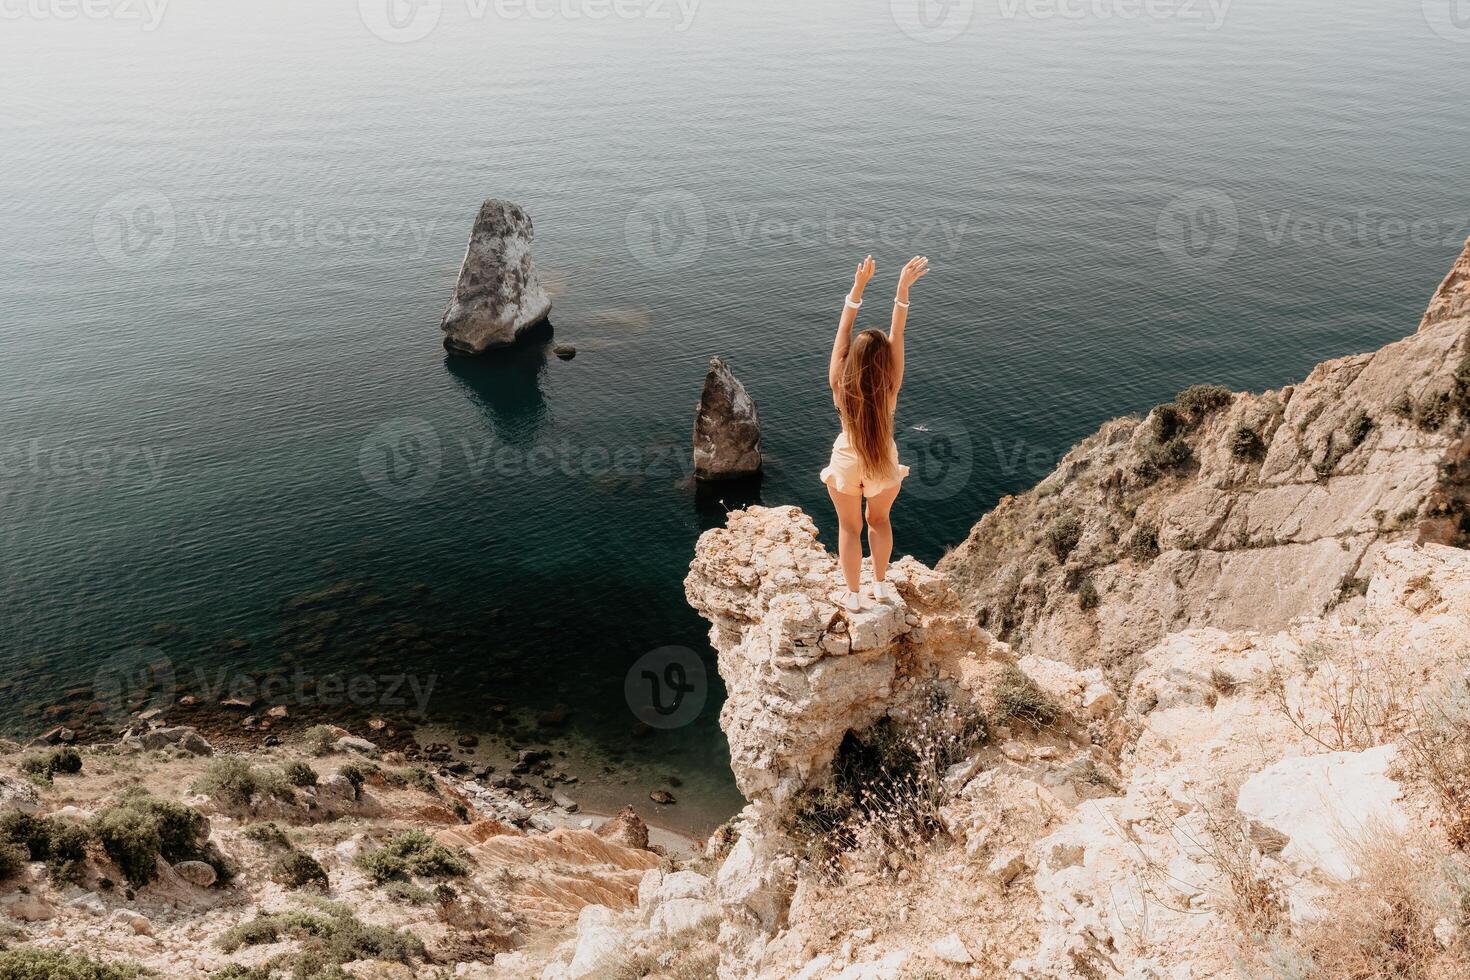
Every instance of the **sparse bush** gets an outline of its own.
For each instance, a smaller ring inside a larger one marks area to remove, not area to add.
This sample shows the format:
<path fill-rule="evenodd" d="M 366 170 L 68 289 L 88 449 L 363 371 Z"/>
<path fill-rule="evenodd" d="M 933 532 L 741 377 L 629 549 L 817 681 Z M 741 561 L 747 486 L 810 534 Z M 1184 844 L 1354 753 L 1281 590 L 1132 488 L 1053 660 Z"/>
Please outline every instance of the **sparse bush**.
<path fill-rule="evenodd" d="M 422 831 L 408 830 L 389 839 L 382 847 L 359 856 L 357 863 L 378 884 L 415 877 L 460 877 L 468 874 L 468 868 L 463 859 Z"/>
<path fill-rule="evenodd" d="M 157 799 L 139 791 L 125 795 L 117 805 L 103 809 L 93 817 L 89 830 L 134 887 L 141 887 L 153 879 L 157 857 L 161 856 L 170 863 L 192 860 L 204 861 L 214 867 L 221 882 L 227 882 L 232 875 L 231 869 L 207 842 L 207 822 L 199 812 L 181 803 Z"/>
<path fill-rule="evenodd" d="M 1233 430 L 1230 446 L 1232 457 L 1238 460 L 1254 460 L 1262 458 L 1265 453 L 1265 445 L 1259 433 L 1254 429 L 1242 423 Z"/>
<path fill-rule="evenodd" d="M 1160 554 L 1157 528 L 1150 525 L 1138 525 L 1129 539 L 1127 547 L 1128 556 L 1140 562 L 1151 560 Z"/>
<path fill-rule="evenodd" d="M 1466 353 L 1457 368 L 1453 379 L 1452 396 L 1452 401 L 1463 417 L 1470 419 L 1470 353 Z"/>
<path fill-rule="evenodd" d="M 1085 578 L 1078 590 L 1078 606 L 1083 611 L 1095 610 L 1100 603 L 1100 595 L 1091 578 Z"/>
<path fill-rule="evenodd" d="M 1083 531 L 1080 520 L 1074 514 L 1063 514 L 1051 523 L 1046 533 L 1047 544 L 1059 561 L 1065 561 L 1080 542 Z"/>
<path fill-rule="evenodd" d="M 412 905 L 424 905 L 433 900 L 433 896 L 429 891 L 407 882 L 392 882 L 384 888 L 385 895 L 394 900 Z"/>
<path fill-rule="evenodd" d="M 320 863 L 308 854 L 293 849 L 279 856 L 272 865 L 271 873 L 272 879 L 288 888 L 297 889 L 313 885 L 325 890 L 330 886 L 327 873 Z"/>
<path fill-rule="evenodd" d="M 362 796 L 362 784 L 367 782 L 368 771 L 361 766 L 354 762 L 350 762 L 337 771 L 337 775 L 341 776 L 352 784 L 352 797 L 359 800 Z"/>
<path fill-rule="evenodd" d="M 229 808 L 247 808 L 255 799 L 268 796 L 290 801 L 295 798 L 288 780 L 279 772 L 255 767 L 239 757 L 224 756 L 212 760 L 202 776 L 194 783 L 193 791 L 207 795 Z"/>
<path fill-rule="evenodd" d="M 1208 384 L 1196 384 L 1179 393 L 1174 404 L 1191 422 L 1196 424 L 1212 413 L 1231 404 L 1234 399 L 1234 394 L 1230 389 L 1220 385 Z"/>
<path fill-rule="evenodd" d="M 1038 730 L 1056 721 L 1061 714 L 1061 709 L 1035 682 L 1015 665 L 1006 667 L 996 691 L 999 717 L 1001 721 L 1013 720 L 1023 722 Z"/>
<path fill-rule="evenodd" d="M 294 976 L 303 980 L 333 980 L 344 975 L 340 969 L 341 964 L 362 959 L 374 959 L 406 963 L 425 954 L 423 943 L 413 933 L 363 924 L 342 904 L 322 901 L 318 903 L 321 914 L 299 910 L 262 914 L 223 933 L 215 942 L 226 952 L 233 952 L 244 946 L 268 944 L 288 938 L 302 940 L 302 946 L 298 952 L 287 957 Z"/>
<path fill-rule="evenodd" d="M 93 838 L 89 829 L 80 824 L 65 820 L 53 818 L 50 823 L 47 855 L 45 859 L 49 877 L 54 883 L 61 884 L 77 883 L 81 880 L 86 859 L 86 851 Z"/>
<path fill-rule="evenodd" d="M 0 976 L 8 980 L 134 980 L 155 975 L 138 965 L 124 962 L 102 962 L 88 957 L 23 946 L 0 951 Z"/>
<path fill-rule="evenodd" d="M 324 756 L 332 753 L 335 749 L 336 742 L 339 737 L 336 730 L 333 726 L 323 724 L 309 727 L 303 732 L 301 737 L 304 745 L 311 753 L 317 756 Z"/>
<path fill-rule="evenodd" d="M 404 773 L 405 785 L 419 789 L 424 792 L 434 795 L 439 795 L 438 784 L 431 773 L 420 767 L 412 767 Z"/>
<path fill-rule="evenodd" d="M 1180 435 L 1169 440 L 1149 447 L 1145 459 L 1148 465 L 1160 472 L 1170 471 L 1184 467 L 1193 460 L 1193 451 Z"/>
<path fill-rule="evenodd" d="M 20 846 L 9 843 L 0 844 L 0 881 L 7 880 L 15 877 L 21 873 L 25 866 L 27 858 L 27 854 Z"/>
<path fill-rule="evenodd" d="M 21 759 L 19 766 L 21 770 L 40 782 L 49 783 L 55 774 L 78 774 L 82 768 L 82 759 L 78 751 L 71 747 L 63 747 L 42 753 L 32 754 Z"/>
<path fill-rule="evenodd" d="M 266 846 L 284 848 L 288 849 L 292 847 L 291 841 L 275 822 L 268 821 L 251 825 L 243 832 L 246 838 Z"/>
<path fill-rule="evenodd" d="M 316 786 L 318 782 L 318 775 L 312 767 L 302 762 L 296 761 L 288 764 L 283 770 L 285 778 L 291 785 L 299 787 L 307 787 Z"/>
<path fill-rule="evenodd" d="M 1158 405 L 1151 413 L 1149 417 L 1153 439 L 1157 443 L 1165 442 L 1173 438 L 1184 429 L 1184 422 L 1176 405 L 1172 403 Z"/>
<path fill-rule="evenodd" d="M 1414 418 L 1416 425 L 1423 431 L 1432 432 L 1441 429 L 1449 417 L 1453 404 L 1450 393 L 1443 391 L 1428 396 L 1416 406 Z"/>
<path fill-rule="evenodd" d="M 848 732 L 838 750 L 828 784 L 803 792 L 787 819 L 788 829 L 818 868 L 829 874 L 838 873 L 837 855 L 858 849 L 882 858 L 891 867 L 892 858 L 908 856 L 942 830 L 938 812 L 948 801 L 944 778 L 951 765 L 969 757 L 990 736 L 985 718 L 970 706 L 956 705 L 942 689 L 933 690 L 926 709 L 907 720 L 886 718 L 862 733 Z"/>
<path fill-rule="evenodd" d="M 1233 675 L 1221 668 L 1215 666 L 1210 673 L 1210 680 L 1212 688 L 1221 696 L 1229 697 L 1235 693 L 1239 686 L 1239 682 Z"/>
<path fill-rule="evenodd" d="M 1349 417 L 1345 423 L 1344 430 L 1350 448 L 1356 448 L 1361 445 L 1373 428 L 1373 421 L 1362 408 L 1357 408 Z"/>

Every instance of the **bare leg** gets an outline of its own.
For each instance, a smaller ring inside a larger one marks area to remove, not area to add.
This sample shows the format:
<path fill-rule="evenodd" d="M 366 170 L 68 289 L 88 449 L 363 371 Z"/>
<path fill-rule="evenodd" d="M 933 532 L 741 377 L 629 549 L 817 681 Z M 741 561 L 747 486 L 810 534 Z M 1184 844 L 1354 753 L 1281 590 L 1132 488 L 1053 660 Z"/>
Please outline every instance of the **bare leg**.
<path fill-rule="evenodd" d="M 867 500 L 868 545 L 871 554 L 875 581 L 881 582 L 885 580 L 893 545 L 893 537 L 891 525 L 889 520 L 891 508 L 901 488 L 897 486 Z"/>
<path fill-rule="evenodd" d="M 862 556 L 862 495 L 843 494 L 828 486 L 829 492 L 839 519 L 839 561 L 848 589 L 855 593 L 860 591 Z"/>

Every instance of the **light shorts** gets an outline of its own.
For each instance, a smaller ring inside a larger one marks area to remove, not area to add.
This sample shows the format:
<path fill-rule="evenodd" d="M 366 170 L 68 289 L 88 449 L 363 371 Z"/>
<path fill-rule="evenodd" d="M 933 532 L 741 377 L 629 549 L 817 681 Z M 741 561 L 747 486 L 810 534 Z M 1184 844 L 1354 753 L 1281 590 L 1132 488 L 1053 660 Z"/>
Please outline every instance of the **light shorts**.
<path fill-rule="evenodd" d="M 910 472 L 908 467 L 898 463 L 897 445 L 892 446 L 891 457 L 895 465 L 895 476 L 879 479 L 868 479 L 864 473 L 861 459 L 851 446 L 845 431 L 836 439 L 829 465 L 821 471 L 821 480 L 830 488 L 840 493 L 871 498 L 900 485 Z"/>

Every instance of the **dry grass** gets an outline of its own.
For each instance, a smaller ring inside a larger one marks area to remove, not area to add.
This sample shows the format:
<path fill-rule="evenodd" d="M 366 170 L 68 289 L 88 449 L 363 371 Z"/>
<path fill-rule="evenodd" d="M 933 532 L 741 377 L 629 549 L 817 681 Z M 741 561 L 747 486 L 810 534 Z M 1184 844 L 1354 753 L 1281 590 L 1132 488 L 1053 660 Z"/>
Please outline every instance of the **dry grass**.
<path fill-rule="evenodd" d="M 1453 849 L 1463 852 L 1470 851 L 1470 694 L 1462 684 L 1448 695 L 1427 705 L 1415 713 L 1419 722 L 1400 739 L 1401 757 L 1405 775 L 1429 789 L 1440 810 L 1446 840 Z"/>
<path fill-rule="evenodd" d="M 667 939 L 663 946 L 627 954 L 612 974 L 615 980 L 710 980 L 717 976 L 720 948 L 717 942 L 719 926 L 716 919 L 699 926 L 679 933 Z"/>
<path fill-rule="evenodd" d="M 1470 869 L 1461 857 L 1442 850 L 1440 846 L 1378 828 L 1354 849 L 1361 876 L 1334 889 L 1322 904 L 1320 917 L 1277 936 L 1260 954 L 1261 977 L 1321 980 L 1461 980 L 1470 974 L 1470 960 L 1460 931 L 1470 902 Z"/>
<path fill-rule="evenodd" d="M 1412 727 L 1419 691 L 1414 679 L 1394 670 L 1381 659 L 1362 656 L 1350 647 L 1349 666 L 1326 665 L 1318 662 L 1324 655 L 1321 650 L 1309 650 L 1304 657 L 1311 675 L 1331 671 L 1325 684 L 1310 687 L 1311 704 L 1292 704 L 1286 680 L 1294 672 L 1278 667 L 1268 679 L 1267 690 L 1280 711 L 1300 734 L 1326 751 L 1361 751 L 1388 743 Z"/>

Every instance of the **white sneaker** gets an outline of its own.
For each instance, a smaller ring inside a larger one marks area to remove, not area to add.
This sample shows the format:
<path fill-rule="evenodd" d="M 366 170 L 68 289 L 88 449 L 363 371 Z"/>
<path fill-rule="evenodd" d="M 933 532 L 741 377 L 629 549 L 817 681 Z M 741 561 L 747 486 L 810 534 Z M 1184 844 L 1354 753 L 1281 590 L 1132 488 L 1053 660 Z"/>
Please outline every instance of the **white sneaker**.
<path fill-rule="evenodd" d="M 897 600 L 897 594 L 892 585 L 886 582 L 873 581 L 872 586 L 872 594 L 875 601 L 881 603 L 890 599 Z"/>
<path fill-rule="evenodd" d="M 844 601 L 844 606 L 848 612 L 859 612 L 861 609 L 861 597 L 858 592 L 848 591 Z"/>

